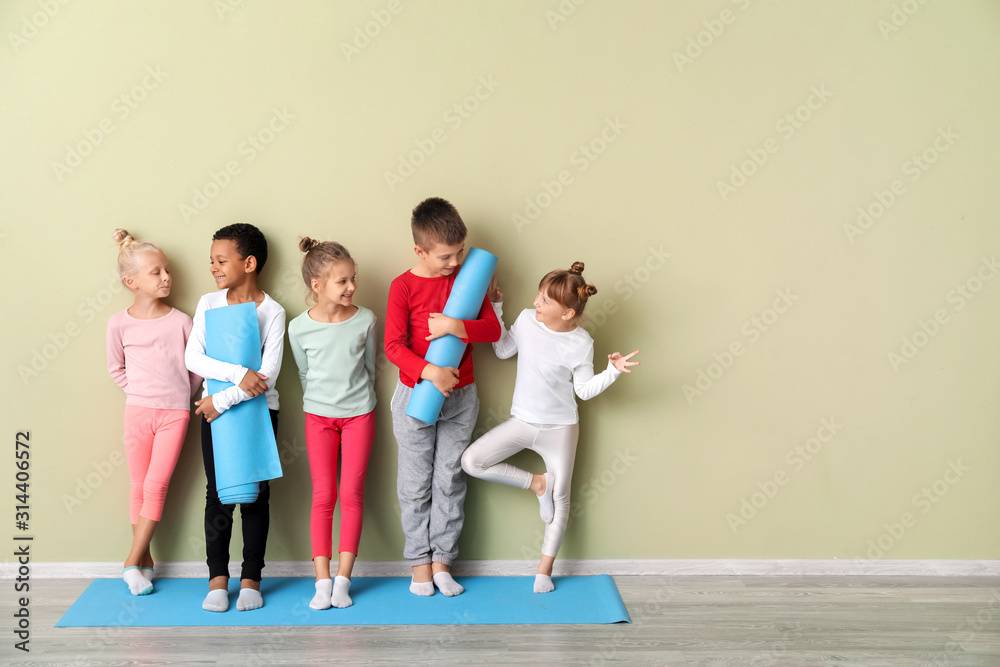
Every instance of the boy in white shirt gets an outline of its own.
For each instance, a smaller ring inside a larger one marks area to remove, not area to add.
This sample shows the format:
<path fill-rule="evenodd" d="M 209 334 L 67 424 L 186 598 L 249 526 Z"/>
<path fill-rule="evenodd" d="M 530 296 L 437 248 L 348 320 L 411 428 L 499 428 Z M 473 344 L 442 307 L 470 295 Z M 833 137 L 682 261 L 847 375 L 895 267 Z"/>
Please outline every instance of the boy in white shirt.
<path fill-rule="evenodd" d="M 197 403 L 196 413 L 204 417 L 201 422 L 202 450 L 207 482 L 205 518 L 205 536 L 210 590 L 202 606 L 209 611 L 225 612 L 228 608 L 228 567 L 234 505 L 223 505 L 218 497 L 210 422 L 235 404 L 262 394 L 266 396 L 273 429 L 277 433 L 278 395 L 274 386 L 282 361 L 285 314 L 283 307 L 258 288 L 258 277 L 267 259 L 267 243 L 262 233 L 251 224 L 238 223 L 221 228 L 214 234 L 210 253 L 211 271 L 219 291 L 205 295 L 199 300 L 185 354 L 186 367 L 206 379 L 203 396 Z M 261 369 L 250 369 L 206 356 L 205 310 L 248 302 L 256 303 L 262 350 Z M 262 481 L 256 502 L 240 504 L 244 545 L 240 592 L 236 609 L 243 611 L 260 608 L 264 603 L 259 591 L 269 525 L 269 481 Z M 208 394 L 207 379 L 230 382 L 235 385 L 215 394 Z"/>

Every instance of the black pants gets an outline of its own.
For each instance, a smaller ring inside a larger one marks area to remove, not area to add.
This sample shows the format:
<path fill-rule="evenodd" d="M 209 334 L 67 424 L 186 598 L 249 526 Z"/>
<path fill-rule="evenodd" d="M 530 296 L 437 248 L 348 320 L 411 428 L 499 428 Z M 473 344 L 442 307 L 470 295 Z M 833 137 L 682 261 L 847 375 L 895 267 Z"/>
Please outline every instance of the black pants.
<path fill-rule="evenodd" d="M 233 514 L 235 505 L 223 505 L 219 498 L 216 484 L 211 425 L 202 417 L 201 424 L 202 450 L 207 482 L 205 515 L 204 522 L 209 577 L 229 576 L 230 546 L 232 531 Z M 249 504 L 240 504 L 240 510 L 244 546 L 241 579 L 261 581 L 269 524 L 269 501 L 270 489 L 268 481 L 262 481 L 257 501 Z M 269 410 L 275 436 L 277 432 L 278 410 Z"/>

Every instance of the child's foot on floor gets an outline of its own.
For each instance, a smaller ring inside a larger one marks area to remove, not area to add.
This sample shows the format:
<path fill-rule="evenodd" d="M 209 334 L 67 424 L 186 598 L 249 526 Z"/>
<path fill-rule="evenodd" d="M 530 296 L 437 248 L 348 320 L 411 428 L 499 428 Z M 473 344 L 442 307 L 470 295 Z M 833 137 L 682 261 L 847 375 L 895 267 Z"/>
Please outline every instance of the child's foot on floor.
<path fill-rule="evenodd" d="M 201 607 L 205 610 L 213 612 L 224 612 L 228 610 L 229 606 L 228 593 L 227 589 L 218 589 L 209 591 Z"/>
<path fill-rule="evenodd" d="M 534 593 L 546 593 L 554 591 L 555 587 L 549 575 L 537 573 L 535 579 L 533 589 Z"/>
<path fill-rule="evenodd" d="M 446 596 L 451 597 L 456 596 L 464 592 L 464 587 L 454 580 L 449 572 L 442 571 L 433 575 L 433 584 Z"/>
<path fill-rule="evenodd" d="M 237 611 L 247 611 L 261 608 L 264 604 L 262 596 L 259 591 L 252 588 L 242 588 L 237 601 Z"/>
<path fill-rule="evenodd" d="M 346 608 L 353 605 L 353 601 L 349 594 L 351 580 L 346 577 L 338 575 L 334 581 L 330 602 L 334 607 L 341 608 Z"/>
<path fill-rule="evenodd" d="M 423 582 L 416 582 L 411 579 L 411 583 L 409 589 L 411 593 L 421 596 L 432 596 L 434 593 L 434 585 L 433 581 Z"/>
<path fill-rule="evenodd" d="M 331 605 L 331 597 L 333 585 L 331 579 L 321 579 L 316 581 L 315 586 L 316 592 L 314 597 L 309 604 L 309 607 L 316 610 L 322 610 L 329 609 Z"/>
<path fill-rule="evenodd" d="M 153 592 L 153 586 L 142 574 L 139 566 L 133 566 L 123 569 L 123 579 L 128 586 L 131 594 L 135 596 L 146 595 Z"/>

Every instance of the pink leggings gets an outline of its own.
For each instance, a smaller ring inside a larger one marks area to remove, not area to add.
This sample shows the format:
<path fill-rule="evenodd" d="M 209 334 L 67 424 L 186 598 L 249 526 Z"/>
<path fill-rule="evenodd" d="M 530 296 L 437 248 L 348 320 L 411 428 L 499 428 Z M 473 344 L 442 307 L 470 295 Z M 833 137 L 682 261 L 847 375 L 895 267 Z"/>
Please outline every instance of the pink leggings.
<path fill-rule="evenodd" d="M 305 436 L 313 490 L 310 527 L 313 558 L 320 557 L 332 558 L 332 520 L 338 494 L 337 483 L 338 450 L 343 464 L 340 475 L 341 519 L 339 550 L 357 555 L 362 526 L 364 482 L 374 438 L 375 419 L 374 412 L 349 418 L 327 418 L 305 412 Z"/>
<path fill-rule="evenodd" d="M 158 409 L 126 405 L 124 419 L 124 439 L 127 462 L 131 481 L 129 514 L 131 523 L 136 524 L 140 516 L 156 521 L 160 520 L 170 479 L 178 459 L 185 438 L 190 415 L 189 410 L 173 409 Z"/>

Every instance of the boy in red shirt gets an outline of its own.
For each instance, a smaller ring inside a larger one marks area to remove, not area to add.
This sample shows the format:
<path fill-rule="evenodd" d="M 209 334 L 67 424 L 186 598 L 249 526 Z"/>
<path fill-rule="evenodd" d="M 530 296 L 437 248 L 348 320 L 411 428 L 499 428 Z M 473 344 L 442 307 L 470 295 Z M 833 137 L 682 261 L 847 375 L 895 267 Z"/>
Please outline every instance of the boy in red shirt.
<path fill-rule="evenodd" d="M 476 320 L 457 320 L 441 314 L 456 278 L 465 249 L 466 226 L 454 207 L 442 198 L 429 198 L 413 209 L 411 226 L 418 262 L 413 268 L 394 279 L 390 285 L 386 315 L 385 347 L 388 359 L 401 370 L 391 404 L 394 434 L 398 444 L 397 490 L 405 539 L 404 554 L 413 570 L 410 592 L 425 596 L 433 595 L 435 586 L 446 596 L 460 595 L 465 589 L 450 576 L 451 564 L 457 556 L 457 542 L 463 526 L 466 479 L 460 460 L 470 441 L 479 411 L 470 344 L 457 367 L 439 367 L 423 360 L 431 340 L 451 333 L 466 342 L 495 342 L 501 337 L 501 328 L 489 300 L 485 298 Z M 446 396 L 438 421 L 431 426 L 404 414 L 414 385 L 417 381 L 429 381 Z"/>

